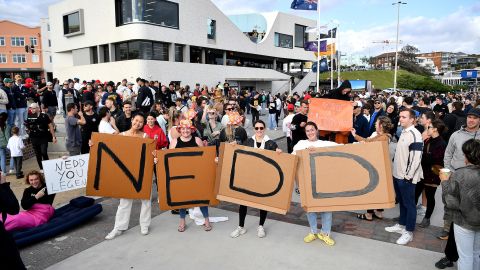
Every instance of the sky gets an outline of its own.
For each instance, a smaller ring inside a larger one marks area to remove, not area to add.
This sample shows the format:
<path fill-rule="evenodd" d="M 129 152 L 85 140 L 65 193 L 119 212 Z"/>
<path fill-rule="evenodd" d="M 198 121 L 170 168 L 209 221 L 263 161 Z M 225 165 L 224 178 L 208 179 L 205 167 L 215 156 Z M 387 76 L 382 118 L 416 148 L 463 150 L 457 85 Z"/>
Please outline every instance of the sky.
<path fill-rule="evenodd" d="M 400 6 L 399 38 L 402 42 L 401 46 L 408 44 L 417 47 L 421 52 L 442 51 L 473 53 L 480 54 L 480 0 L 402 0 L 408 4 Z M 395 50 L 395 44 L 374 43 L 379 41 L 388 40 L 395 41 L 396 37 L 397 11 L 397 6 L 392 5 L 394 0 L 320 0 L 320 21 L 322 25 L 329 23 L 330 25 L 339 24 L 338 31 L 338 48 L 347 59 L 374 56 L 381 53 Z M 0 0 L 0 19 L 6 19 L 32 26 L 39 25 L 39 18 L 48 17 L 48 6 L 62 0 Z M 318 16 L 317 11 L 299 11 L 290 9 L 291 0 L 258 0 L 250 1 L 228 0 L 211 0 L 227 15 L 235 14 L 279 11 L 298 15 L 316 20 Z"/>

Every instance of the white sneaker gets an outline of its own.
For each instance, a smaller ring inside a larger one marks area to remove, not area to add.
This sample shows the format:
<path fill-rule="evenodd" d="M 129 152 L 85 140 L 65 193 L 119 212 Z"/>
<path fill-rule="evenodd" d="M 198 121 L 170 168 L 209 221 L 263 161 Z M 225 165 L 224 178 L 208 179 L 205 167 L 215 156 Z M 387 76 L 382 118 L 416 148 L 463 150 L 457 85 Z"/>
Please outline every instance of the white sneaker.
<path fill-rule="evenodd" d="M 142 227 L 141 230 L 141 234 L 143 235 L 147 235 L 149 232 L 149 228 L 147 227 Z"/>
<path fill-rule="evenodd" d="M 8 173 L 10 175 L 15 174 L 15 170 L 10 169 Z"/>
<path fill-rule="evenodd" d="M 395 242 L 400 245 L 405 245 L 412 241 L 413 239 L 413 233 L 408 231 L 404 231 L 406 232 L 403 232 L 401 237 Z"/>
<path fill-rule="evenodd" d="M 264 238 L 266 235 L 265 231 L 263 227 L 264 226 L 259 225 L 261 226 L 258 226 L 257 231 L 257 236 L 260 238 Z"/>
<path fill-rule="evenodd" d="M 402 234 L 405 232 L 405 226 L 399 224 L 395 224 L 394 226 L 389 227 L 385 227 L 385 230 L 388 232 L 392 232 Z"/>
<path fill-rule="evenodd" d="M 108 234 L 107 235 L 105 238 L 107 240 L 111 240 L 118 236 L 122 234 L 122 231 L 114 229 L 115 230 L 113 230 Z"/>
<path fill-rule="evenodd" d="M 229 235 L 233 238 L 236 238 L 240 236 L 241 235 L 245 234 L 247 230 L 244 228 L 239 226 Z"/>

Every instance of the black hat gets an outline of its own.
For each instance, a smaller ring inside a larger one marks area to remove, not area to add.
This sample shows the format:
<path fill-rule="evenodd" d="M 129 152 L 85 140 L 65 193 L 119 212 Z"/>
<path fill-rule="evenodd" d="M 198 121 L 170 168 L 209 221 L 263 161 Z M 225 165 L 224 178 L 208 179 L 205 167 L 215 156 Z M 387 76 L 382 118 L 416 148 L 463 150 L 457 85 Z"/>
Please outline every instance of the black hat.
<path fill-rule="evenodd" d="M 480 108 L 474 108 L 470 110 L 467 114 L 467 116 L 470 115 L 472 115 L 480 118 Z"/>
<path fill-rule="evenodd" d="M 349 88 L 351 89 L 351 87 L 352 87 L 350 82 L 348 81 L 350 80 L 346 80 L 344 81 L 343 81 L 339 88 L 341 90 Z"/>

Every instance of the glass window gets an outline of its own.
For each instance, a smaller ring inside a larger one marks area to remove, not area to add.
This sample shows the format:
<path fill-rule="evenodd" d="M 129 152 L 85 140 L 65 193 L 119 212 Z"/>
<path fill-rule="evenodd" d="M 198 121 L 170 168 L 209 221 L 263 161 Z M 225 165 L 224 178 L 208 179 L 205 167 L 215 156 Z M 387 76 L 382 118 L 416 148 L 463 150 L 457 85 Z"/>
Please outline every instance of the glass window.
<path fill-rule="evenodd" d="M 91 54 L 92 60 L 92 64 L 97 64 L 98 62 L 98 50 L 97 46 L 93 46 L 92 48 L 91 46 Z"/>
<path fill-rule="evenodd" d="M 293 47 L 293 37 L 290 35 L 283 34 L 279 33 L 275 33 L 275 40 L 274 40 L 276 48 L 277 47 L 288 48 L 292 49 Z"/>
<path fill-rule="evenodd" d="M 13 54 L 12 57 L 12 62 L 15 63 L 26 63 L 26 59 L 25 54 Z"/>
<path fill-rule="evenodd" d="M 124 42 L 115 44 L 116 60 L 117 61 L 136 59 L 169 61 L 169 44 L 167 43 L 147 41 L 145 40 L 138 40 L 136 41 Z"/>
<path fill-rule="evenodd" d="M 50 24 L 47 24 L 47 31 L 50 31 Z"/>
<path fill-rule="evenodd" d="M 7 63 L 7 58 L 5 54 L 0 54 L 0 63 Z"/>
<path fill-rule="evenodd" d="M 39 61 L 39 55 L 32 54 L 32 63 L 38 63 Z"/>
<path fill-rule="evenodd" d="M 223 51 L 219 50 L 210 49 L 206 49 L 206 64 L 223 65 Z"/>
<path fill-rule="evenodd" d="M 51 47 L 51 40 L 49 38 L 48 42 L 48 46 Z"/>
<path fill-rule="evenodd" d="M 210 19 L 208 19 L 207 22 L 207 38 L 210 39 L 216 39 L 216 20 Z"/>
<path fill-rule="evenodd" d="M 30 37 L 30 45 L 37 46 L 37 38 L 35 37 Z"/>
<path fill-rule="evenodd" d="M 169 44 L 160 42 L 154 42 L 153 45 L 153 60 L 168 61 L 169 59 Z"/>
<path fill-rule="evenodd" d="M 102 45 L 101 47 L 103 51 L 103 62 L 110 62 L 109 47 L 108 45 Z"/>
<path fill-rule="evenodd" d="M 115 53 L 116 53 L 115 57 L 116 59 L 114 60 L 119 61 L 128 60 L 128 43 L 126 42 L 122 43 L 119 43 L 115 45 Z"/>
<path fill-rule="evenodd" d="M 52 56 L 49 56 L 49 62 L 52 63 Z"/>
<path fill-rule="evenodd" d="M 202 49 L 200 47 L 196 47 L 192 46 L 190 48 L 190 62 L 193 63 L 202 63 Z"/>
<path fill-rule="evenodd" d="M 179 4 L 177 3 L 164 0 L 116 0 L 116 10 L 117 26 L 118 26 L 134 22 L 145 22 L 173 28 L 179 28 Z"/>
<path fill-rule="evenodd" d="M 0 37 L 0 46 L 5 46 L 5 37 Z"/>
<path fill-rule="evenodd" d="M 83 33 L 83 24 L 82 26 L 83 15 L 82 10 L 78 10 L 78 11 L 68 14 L 64 15 L 63 18 L 63 25 L 64 35 L 68 35 L 79 34 Z"/>
<path fill-rule="evenodd" d="M 257 55 L 248 54 L 236 52 L 227 52 L 227 62 L 226 64 L 230 66 L 234 66 L 251 67 L 256 68 L 273 69 L 273 58 Z"/>
<path fill-rule="evenodd" d="M 183 55 L 184 45 L 176 44 L 175 45 L 175 61 L 178 62 L 183 62 Z"/>
<path fill-rule="evenodd" d="M 305 32 L 307 27 L 302 25 L 299 25 L 295 24 L 295 47 L 299 47 L 304 48 L 305 42 L 309 41 L 308 40 L 308 33 Z"/>
<path fill-rule="evenodd" d="M 24 37 L 12 37 L 11 40 L 11 46 L 25 46 L 25 41 Z"/>

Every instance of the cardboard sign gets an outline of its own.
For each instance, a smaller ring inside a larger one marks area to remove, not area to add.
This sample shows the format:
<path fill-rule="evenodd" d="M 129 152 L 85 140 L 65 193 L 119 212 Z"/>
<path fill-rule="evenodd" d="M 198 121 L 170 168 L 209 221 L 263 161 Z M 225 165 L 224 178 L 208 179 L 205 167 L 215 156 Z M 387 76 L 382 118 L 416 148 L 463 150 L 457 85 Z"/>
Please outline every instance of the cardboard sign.
<path fill-rule="evenodd" d="M 286 214 L 290 205 L 293 186 L 296 162 L 296 157 L 289 154 L 281 154 L 271 151 L 236 145 L 225 144 L 221 152 L 219 168 L 220 172 L 220 180 L 218 184 L 218 192 L 217 199 L 281 214 Z"/>
<path fill-rule="evenodd" d="M 308 120 L 316 123 L 319 130 L 332 131 L 350 131 L 353 126 L 353 107 L 350 101 L 344 101 L 331 99 L 315 98 L 311 98 L 309 106 Z"/>
<path fill-rule="evenodd" d="M 318 148 L 314 151 L 306 150 L 296 151 L 300 158 L 297 170 L 297 176 L 299 180 L 301 201 L 302 207 L 308 212 L 356 210 L 391 208 L 395 207 L 395 197 L 393 187 L 391 164 L 389 159 L 388 146 L 387 142 L 372 142 L 322 148 Z"/>
<path fill-rule="evenodd" d="M 159 205 L 161 210 L 166 210 L 187 208 L 191 208 L 197 206 L 211 206 L 219 203 L 216 198 L 215 187 L 216 170 L 217 166 L 215 162 L 216 152 L 216 146 L 206 147 L 185 148 L 157 151 L 157 156 L 158 160 L 157 167 L 157 177 Z"/>
<path fill-rule="evenodd" d="M 89 157 L 89 154 L 86 154 L 69 157 L 66 159 L 58 159 L 42 161 L 48 194 L 53 194 L 67 191 L 86 187 Z"/>
<path fill-rule="evenodd" d="M 152 153 L 155 149 L 155 144 L 153 139 L 149 139 L 116 135 L 93 133 L 92 138 L 93 146 L 91 146 L 86 194 L 90 196 L 100 196 L 117 198 L 138 199 L 150 199 L 152 184 L 152 178 L 154 165 L 153 161 L 154 157 Z"/>

